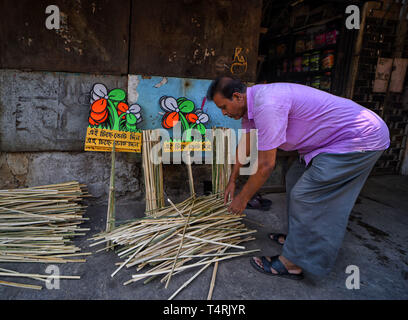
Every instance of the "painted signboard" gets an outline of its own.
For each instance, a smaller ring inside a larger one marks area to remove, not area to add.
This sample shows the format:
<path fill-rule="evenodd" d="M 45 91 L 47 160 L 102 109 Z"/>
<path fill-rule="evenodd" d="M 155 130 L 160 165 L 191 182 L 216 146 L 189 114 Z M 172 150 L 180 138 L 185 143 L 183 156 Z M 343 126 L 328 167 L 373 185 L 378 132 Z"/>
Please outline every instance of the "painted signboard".
<path fill-rule="evenodd" d="M 167 111 L 162 108 L 161 97 L 173 97 L 174 99 L 185 98 L 189 100 L 194 104 L 195 112 L 200 111 L 208 116 L 208 122 L 199 121 L 207 128 L 220 127 L 231 128 L 236 130 L 241 128 L 241 121 L 230 118 L 224 116 L 221 111 L 213 102 L 206 99 L 207 90 L 212 80 L 169 77 L 163 77 L 135 75 L 128 75 L 128 102 L 131 104 L 136 103 L 143 106 L 142 114 L 144 121 L 137 128 L 144 129 L 156 129 L 162 127 L 162 121 Z M 174 133 L 169 130 L 170 137 Z"/>
<path fill-rule="evenodd" d="M 171 152 L 183 150 L 188 145 L 191 150 L 211 151 L 211 143 L 205 139 L 206 130 L 214 128 L 231 128 L 236 131 L 241 128 L 241 121 L 232 119 L 224 116 L 221 111 L 213 102 L 206 99 L 206 92 L 212 80 L 163 77 L 152 77 L 136 75 L 129 75 L 127 91 L 117 88 L 110 90 L 103 84 L 99 83 L 93 85 L 91 92 L 87 134 L 85 146 L 85 150 L 94 151 L 110 151 L 114 140 L 116 151 L 141 152 L 141 130 L 162 128 L 168 132 L 169 139 L 163 142 L 163 150 Z M 122 132 L 135 133 L 124 139 L 116 139 Z M 197 132 L 203 137 L 202 141 L 196 141 Z M 181 130 L 176 130 L 178 126 Z"/>
<path fill-rule="evenodd" d="M 93 85 L 90 101 L 90 107 L 87 132 L 85 140 L 85 151 L 111 151 L 115 143 L 115 152 L 141 152 L 141 131 L 137 125 L 142 121 L 141 108 L 139 104 L 133 104 L 129 106 L 126 100 L 126 92 L 122 89 L 115 88 L 109 91 L 104 84 L 97 83 Z"/>
<path fill-rule="evenodd" d="M 163 142 L 163 150 L 171 152 L 184 150 L 187 145 L 193 150 L 198 151 L 198 150 L 211 151 L 211 143 L 205 139 L 205 134 L 206 130 L 217 127 L 231 128 L 235 130 L 241 128 L 241 121 L 232 119 L 224 116 L 221 111 L 213 102 L 206 99 L 207 90 L 212 80 L 169 77 L 155 77 L 136 75 L 128 75 L 128 99 L 129 103 L 137 103 L 143 106 L 143 118 L 147 120 L 140 124 L 140 129 L 154 129 L 161 128 L 166 129 L 169 135 L 170 139 Z M 197 142 L 189 145 L 189 142 L 194 142 L 194 135 L 189 134 L 196 129 L 203 136 L 202 142 Z M 181 130 L 176 130 L 178 126 Z"/>

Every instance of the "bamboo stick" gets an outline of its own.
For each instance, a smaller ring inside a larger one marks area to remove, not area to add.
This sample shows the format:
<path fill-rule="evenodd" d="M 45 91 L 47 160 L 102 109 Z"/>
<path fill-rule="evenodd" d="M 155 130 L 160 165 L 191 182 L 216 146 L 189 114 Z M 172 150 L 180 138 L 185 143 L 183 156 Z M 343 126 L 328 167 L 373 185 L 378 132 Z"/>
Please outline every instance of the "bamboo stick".
<path fill-rule="evenodd" d="M 218 268 L 218 267 L 219 261 L 215 262 L 213 272 L 211 281 L 210 286 L 209 292 L 207 298 L 207 300 L 211 300 L 214 288 L 216 276 Z"/>
<path fill-rule="evenodd" d="M 168 199 L 168 201 L 175 210 L 179 213 L 182 218 L 184 218 L 183 214 L 179 211 L 172 201 L 168 198 L 167 201 Z"/>
<path fill-rule="evenodd" d="M 19 274 L 19 273 L 15 271 L 2 268 L 0 268 L 1 271 L 9 273 L 18 274 Z M 41 278 L 35 277 L 29 277 L 35 280 L 43 281 L 45 282 L 47 281 Z"/>
<path fill-rule="evenodd" d="M 42 288 L 41 286 L 35 285 L 24 284 L 12 282 L 9 282 L 0 280 L 0 285 L 10 286 L 14 287 L 30 289 L 41 290 Z"/>
<path fill-rule="evenodd" d="M 138 250 L 133 253 L 131 257 L 126 260 L 116 271 L 111 274 L 111 277 L 115 277 L 113 276 L 119 271 L 137 254 L 147 245 L 159 234 L 157 232 L 151 239 L 141 246 Z"/>
<path fill-rule="evenodd" d="M 248 251 L 241 252 L 235 253 L 235 252 L 219 254 L 207 254 L 187 255 L 180 255 L 179 258 L 198 258 L 209 257 L 228 256 L 234 256 L 244 254 L 246 254 L 259 251 L 260 250 L 250 250 Z M 173 260 L 175 258 L 173 257 L 165 257 L 167 258 L 153 259 L 149 261 L 152 262 L 157 262 L 169 260 Z"/>
<path fill-rule="evenodd" d="M 168 300 L 172 300 L 177 294 L 189 284 L 200 274 L 207 268 L 212 264 L 210 263 L 208 263 L 201 269 L 192 277 L 179 288 Z M 226 248 L 219 250 L 219 253 L 223 254 L 225 252 Z M 218 262 L 215 263 L 218 265 Z"/>
<path fill-rule="evenodd" d="M 177 291 L 173 293 L 174 294 L 167 299 L 170 300 L 171 300 L 181 291 L 188 285 L 197 277 L 206 269 L 212 264 L 210 263 L 203 267 L 192 277 L 181 286 Z"/>
<path fill-rule="evenodd" d="M 34 274 L 18 273 L 0 272 L 0 276 L 15 277 L 25 277 L 32 278 L 34 277 L 52 279 L 80 279 L 80 276 L 74 276 L 54 275 L 48 275 Z"/>
<path fill-rule="evenodd" d="M 186 237 L 200 241 L 209 243 L 222 245 L 224 246 L 236 248 L 240 249 L 244 249 L 246 248 L 242 246 L 238 246 L 225 243 L 214 241 L 208 240 L 201 238 L 196 237 L 188 235 L 186 235 Z"/>
<path fill-rule="evenodd" d="M 169 275 L 169 277 L 166 283 L 165 288 L 167 289 L 169 283 L 173 272 L 181 249 L 184 241 L 184 238 L 187 227 L 190 220 L 192 209 L 193 211 L 194 203 L 194 199 L 193 202 L 185 224 L 183 230 L 181 237 L 182 236 L 180 243 L 180 245 L 177 252 L 172 269 Z M 194 189 L 192 189 L 192 194 L 190 195 L 194 196 Z M 191 170 L 191 167 L 190 168 Z"/>
<path fill-rule="evenodd" d="M 108 208 L 106 222 L 106 232 L 109 232 L 113 230 L 115 226 L 115 141 L 113 141 L 113 145 L 111 155 L 111 166 L 110 185 L 109 189 Z M 111 246 L 111 245 L 110 241 L 109 243 L 108 241 L 106 249 L 108 251 Z"/>
<path fill-rule="evenodd" d="M 189 181 L 190 194 L 194 199 L 195 195 L 194 184 L 192 172 L 191 161 L 190 152 L 188 149 L 186 152 L 185 150 L 187 157 L 187 163 L 186 163 L 188 175 Z"/>

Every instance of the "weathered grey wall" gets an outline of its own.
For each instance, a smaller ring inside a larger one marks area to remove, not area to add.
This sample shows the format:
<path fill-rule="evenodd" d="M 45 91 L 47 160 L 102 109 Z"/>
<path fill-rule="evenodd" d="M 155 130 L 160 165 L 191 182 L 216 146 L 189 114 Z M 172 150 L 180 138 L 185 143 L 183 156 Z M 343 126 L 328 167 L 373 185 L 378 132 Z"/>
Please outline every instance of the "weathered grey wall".
<path fill-rule="evenodd" d="M 89 107 L 89 94 L 94 83 L 101 82 L 112 88 L 121 88 L 127 91 L 127 76 L 111 76 L 64 73 L 38 72 L 23 72 L 15 70 L 0 70 L 0 150 L 10 152 L 35 151 L 82 151 L 88 123 Z"/>
<path fill-rule="evenodd" d="M 89 190 L 95 197 L 92 202 L 107 202 L 110 171 L 110 154 L 101 152 L 83 152 L 89 111 L 89 94 L 94 83 L 100 82 L 111 88 L 127 89 L 128 76 L 111 76 L 63 73 L 39 72 L 25 72 L 14 70 L 0 70 L 0 189 L 43 185 L 76 180 L 89 186 Z M 116 179 L 117 180 L 117 200 L 139 200 L 144 198 L 143 183 L 140 155 L 136 154 L 118 153 L 117 160 Z M 186 198 L 189 193 L 187 172 L 182 165 L 166 165 L 164 169 L 165 193 L 176 201 Z M 211 181 L 211 165 L 193 165 L 196 191 L 200 194 L 204 191 L 204 180 Z M 269 179 L 268 184 L 280 184 L 282 169 L 278 162 L 277 170 Z M 245 176 L 241 180 L 246 181 Z"/>
<path fill-rule="evenodd" d="M 110 76 L 62 73 L 34 72 L 25 72 L 14 70 L 0 70 L 0 189 L 44 185 L 75 180 L 88 185 L 90 192 L 95 197 L 92 202 L 106 203 L 108 194 L 110 170 L 110 154 L 101 152 L 83 152 L 89 111 L 89 93 L 94 83 L 100 82 L 111 88 L 120 88 L 127 89 L 127 76 Z M 144 199 L 143 182 L 140 154 L 118 153 L 116 170 L 117 196 L 118 201 L 133 200 L 140 200 Z M 166 194 L 177 202 L 189 196 L 188 177 L 183 165 L 166 165 L 164 170 L 165 190 Z M 211 165 L 193 165 L 196 193 L 203 194 L 205 180 L 211 181 Z M 282 169 L 278 162 L 277 170 L 269 179 L 268 184 L 280 184 Z M 242 181 L 247 180 L 243 176 Z"/>
<path fill-rule="evenodd" d="M 127 73 L 138 74 L 199 78 L 212 78 L 221 73 L 232 74 L 248 81 L 255 81 L 256 73 L 258 44 L 262 5 L 262 0 L 183 0 L 170 1 L 156 0 L 52 0 L 1 0 L 0 5 L 2 16 L 0 20 L 0 69 L 26 69 L 36 71 L 60 71 L 122 75 Z M 60 9 L 60 29 L 46 29 L 45 20 L 51 15 L 44 12 L 51 3 Z"/>
<path fill-rule="evenodd" d="M 0 69 L 24 69 L 36 71 L 58 71 L 92 73 L 111 74 L 119 75 L 128 73 L 130 6 L 131 0 L 49 0 L 1 0 L 0 5 L 1 18 L 0 23 Z M 57 5 L 60 11 L 60 29 L 47 30 L 45 23 L 50 14 L 44 12 L 49 5 Z"/>
<path fill-rule="evenodd" d="M 258 0 L 249 1 L 245 0 L 195 0 L 173 1 L 152 0 L 148 1 L 133 1 L 132 6 L 132 12 L 129 69 L 131 74 L 150 74 L 148 75 L 211 79 L 218 75 L 233 75 L 247 81 L 256 81 L 256 73 L 260 24 L 261 20 L 262 1 Z"/>
<path fill-rule="evenodd" d="M 109 190 L 109 185 L 111 162 L 109 153 L 95 152 L 28 152 L 10 153 L 0 152 L 0 189 L 7 189 L 43 185 L 73 181 L 78 181 L 87 185 L 90 192 L 94 197 L 90 202 L 95 203 L 106 203 Z M 117 199 L 133 201 L 140 200 L 144 198 L 140 176 L 142 176 L 140 162 L 137 155 L 128 153 L 118 153 L 116 156 L 116 178 L 115 183 Z"/>
<path fill-rule="evenodd" d="M 63 182 L 74 180 L 87 184 L 91 193 L 94 197 L 93 202 L 103 202 L 107 200 L 110 172 L 110 154 L 101 152 L 83 152 L 89 111 L 89 94 L 94 83 L 101 82 L 111 87 L 127 89 L 127 76 L 111 76 L 80 74 L 37 72 L 23 72 L 15 70 L 0 70 L 0 189 L 33 186 Z M 140 155 L 121 153 L 117 155 L 116 185 L 118 199 L 135 200 L 143 198 L 141 188 L 141 168 Z"/>
<path fill-rule="evenodd" d="M 97 152 L 18 152 L 12 153 L 0 152 L 0 189 L 9 189 L 76 181 L 87 185 L 90 192 L 94 198 L 89 199 L 89 203 L 97 203 L 106 204 L 108 197 L 111 161 L 109 153 Z M 132 153 L 117 153 L 116 158 L 116 200 L 121 201 L 143 201 L 145 197 L 143 182 L 143 176 L 140 155 Z M 190 195 L 186 165 L 164 165 L 164 186 L 165 196 L 176 202 L 182 201 Z M 204 193 L 204 181 L 211 181 L 211 165 L 192 165 L 195 192 L 200 195 Z M 278 185 L 282 180 L 282 169 L 283 159 L 278 161 L 276 169 L 268 180 L 265 186 Z M 249 177 L 241 176 L 238 182 L 238 190 Z"/>
<path fill-rule="evenodd" d="M 261 7 L 261 1 L 257 0 L 250 4 L 242 0 L 189 1 L 153 2 L 122 0 L 80 1 L 58 0 L 53 3 L 61 9 L 61 30 L 46 30 L 45 25 L 45 8 L 51 4 L 44 0 L 34 1 L 25 0 L 17 1 L 0 1 L 0 12 L 7 14 L 0 20 L 0 136 L 0 189 L 33 186 L 76 180 L 87 185 L 97 202 L 106 202 L 109 187 L 110 153 L 83 151 L 89 111 L 89 94 L 94 83 L 102 83 L 109 88 L 121 88 L 127 91 L 128 73 L 210 79 L 221 73 L 232 74 L 246 80 L 254 80 L 256 67 Z M 116 182 L 117 200 L 139 200 L 144 198 L 140 155 L 119 153 L 117 157 Z M 165 192 L 170 197 L 181 200 L 189 194 L 186 171 L 178 165 L 165 166 Z M 211 166 L 199 165 L 193 167 L 196 191 L 202 194 L 205 180 L 211 180 Z M 269 181 L 276 184 L 282 182 L 279 168 Z M 65 73 L 60 71 L 83 73 Z"/>

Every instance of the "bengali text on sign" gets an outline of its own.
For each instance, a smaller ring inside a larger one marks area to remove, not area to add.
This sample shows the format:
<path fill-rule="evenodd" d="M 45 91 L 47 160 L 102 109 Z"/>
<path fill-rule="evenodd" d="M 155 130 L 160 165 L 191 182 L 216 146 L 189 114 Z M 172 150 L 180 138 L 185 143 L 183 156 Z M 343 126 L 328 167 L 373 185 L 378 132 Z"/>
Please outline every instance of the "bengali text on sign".
<path fill-rule="evenodd" d="M 85 151 L 111 151 L 114 143 L 115 145 L 115 151 L 120 152 L 141 152 L 142 134 L 139 132 L 129 132 L 113 130 L 94 128 L 88 127 L 85 142 Z"/>
<path fill-rule="evenodd" d="M 167 141 L 163 143 L 163 151 L 166 152 L 180 152 L 188 150 L 193 151 L 211 151 L 211 146 L 212 146 L 210 141 L 200 141 L 184 142 L 186 141 L 180 142 Z"/>

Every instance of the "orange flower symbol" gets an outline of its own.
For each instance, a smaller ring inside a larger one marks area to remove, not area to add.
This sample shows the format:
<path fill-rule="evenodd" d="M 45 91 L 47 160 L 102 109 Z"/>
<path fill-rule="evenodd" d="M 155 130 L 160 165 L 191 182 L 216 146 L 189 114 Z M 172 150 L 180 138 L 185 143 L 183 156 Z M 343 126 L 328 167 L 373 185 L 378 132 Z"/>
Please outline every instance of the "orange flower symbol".
<path fill-rule="evenodd" d="M 107 99 L 102 98 L 98 100 L 97 100 L 93 103 L 91 107 L 89 119 L 89 123 L 92 125 L 97 125 L 102 123 L 105 122 L 108 117 L 107 103 Z"/>

